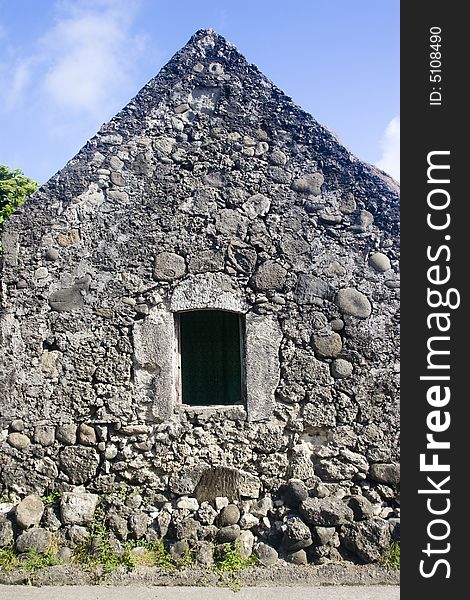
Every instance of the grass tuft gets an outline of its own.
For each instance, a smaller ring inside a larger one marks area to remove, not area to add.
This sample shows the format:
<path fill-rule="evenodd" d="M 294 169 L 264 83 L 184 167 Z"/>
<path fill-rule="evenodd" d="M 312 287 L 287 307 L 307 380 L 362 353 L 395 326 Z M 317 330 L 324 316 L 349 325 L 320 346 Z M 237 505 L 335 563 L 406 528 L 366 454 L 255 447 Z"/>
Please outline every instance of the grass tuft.
<path fill-rule="evenodd" d="M 0 568 L 7 572 L 12 570 L 18 566 L 18 560 L 12 543 L 6 547 L 0 548 Z"/>
<path fill-rule="evenodd" d="M 380 561 L 380 564 L 386 567 L 398 570 L 400 569 L 400 543 L 397 541 L 392 541 L 392 542 L 388 550 L 385 551 Z"/>
<path fill-rule="evenodd" d="M 41 496 L 41 499 L 43 503 L 47 506 L 56 506 L 59 504 L 61 496 L 60 492 L 52 492 L 48 494 Z"/>
<path fill-rule="evenodd" d="M 57 558 L 56 554 L 54 550 L 49 550 L 44 553 L 40 553 L 35 550 L 29 550 L 25 559 L 21 564 L 26 570 L 34 572 L 41 569 L 59 564 L 60 562 Z"/>
<path fill-rule="evenodd" d="M 149 542 L 142 540 L 125 542 L 122 546 L 117 548 L 112 542 L 112 535 L 106 526 L 103 510 L 98 506 L 93 520 L 88 527 L 88 534 L 84 541 L 75 548 L 73 555 L 75 562 L 93 571 L 100 570 L 104 573 L 111 573 L 122 567 L 133 569 L 139 566 L 155 566 L 165 571 L 172 571 L 178 566 L 172 559 L 169 553 L 165 548 L 162 539 L 154 542 Z"/>
<path fill-rule="evenodd" d="M 44 553 L 31 549 L 23 555 L 18 555 L 15 550 L 13 544 L 11 544 L 4 548 L 0 548 L 0 566 L 6 573 L 17 568 L 22 568 L 28 571 L 33 572 L 51 566 L 59 564 L 60 562 L 57 558 L 55 549 L 51 548 Z"/>
<path fill-rule="evenodd" d="M 224 544 L 224 546 L 216 556 L 215 565 L 218 572 L 230 572 L 235 573 L 247 567 L 256 565 L 259 562 L 256 556 L 252 554 L 247 558 L 242 557 L 239 547 L 235 541 L 229 544 Z"/>

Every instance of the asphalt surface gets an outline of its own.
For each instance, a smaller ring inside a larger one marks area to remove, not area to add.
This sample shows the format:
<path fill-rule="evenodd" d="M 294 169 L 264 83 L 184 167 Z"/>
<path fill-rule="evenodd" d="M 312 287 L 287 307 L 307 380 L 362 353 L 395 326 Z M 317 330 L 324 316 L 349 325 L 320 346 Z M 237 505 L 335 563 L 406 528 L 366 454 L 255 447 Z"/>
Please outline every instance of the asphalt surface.
<path fill-rule="evenodd" d="M 340 586 L 252 587 L 234 591 L 226 588 L 178 587 L 92 586 L 62 586 L 54 587 L 50 586 L 38 587 L 13 585 L 15 586 L 0 585 L 0 600 L 357 600 L 399 600 L 400 595 L 399 586 Z"/>

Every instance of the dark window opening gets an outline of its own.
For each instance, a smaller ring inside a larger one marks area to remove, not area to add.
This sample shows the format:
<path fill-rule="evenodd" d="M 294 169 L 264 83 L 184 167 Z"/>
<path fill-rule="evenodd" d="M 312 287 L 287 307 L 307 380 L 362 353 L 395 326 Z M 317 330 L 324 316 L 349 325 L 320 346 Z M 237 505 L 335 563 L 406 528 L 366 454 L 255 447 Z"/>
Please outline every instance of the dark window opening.
<path fill-rule="evenodd" d="M 242 372 L 241 349 L 241 320 L 238 314 L 222 311 L 203 310 L 180 313 L 180 341 L 182 400 L 184 404 L 197 406 L 238 404 L 242 402 Z"/>

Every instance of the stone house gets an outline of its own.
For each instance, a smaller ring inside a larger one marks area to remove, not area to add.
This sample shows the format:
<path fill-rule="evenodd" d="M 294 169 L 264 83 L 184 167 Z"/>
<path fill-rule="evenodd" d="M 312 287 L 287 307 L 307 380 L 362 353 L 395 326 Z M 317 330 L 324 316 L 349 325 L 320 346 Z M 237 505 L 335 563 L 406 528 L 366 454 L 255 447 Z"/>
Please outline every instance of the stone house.
<path fill-rule="evenodd" d="M 313 561 L 351 550 L 366 562 L 378 557 L 359 548 L 358 535 L 367 532 L 380 546 L 397 524 L 398 442 L 399 210 L 397 185 L 381 171 L 358 160 L 326 129 L 300 108 L 213 30 L 200 30 L 153 79 L 8 221 L 4 230 L 1 300 L 0 395 L 1 488 L 5 493 L 42 495 L 51 491 L 99 495 L 120 488 L 141 490 L 142 535 L 168 535 L 189 518 L 203 528 L 213 526 L 204 511 L 221 509 L 224 497 L 239 508 L 242 529 L 253 530 L 254 540 L 280 550 L 292 517 L 311 530 L 310 551 Z M 336 528 L 324 544 L 317 528 Z"/>

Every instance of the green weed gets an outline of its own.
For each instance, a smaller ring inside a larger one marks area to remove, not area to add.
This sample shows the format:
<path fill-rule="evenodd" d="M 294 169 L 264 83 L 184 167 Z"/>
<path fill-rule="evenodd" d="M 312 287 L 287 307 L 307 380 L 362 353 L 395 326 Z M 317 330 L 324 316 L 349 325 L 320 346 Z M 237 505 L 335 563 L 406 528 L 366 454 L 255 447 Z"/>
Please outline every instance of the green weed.
<path fill-rule="evenodd" d="M 12 543 L 8 546 L 0 549 L 0 567 L 5 571 L 10 571 L 18 566 L 18 560 Z"/>
<path fill-rule="evenodd" d="M 191 550 L 187 550 L 181 557 L 179 560 L 175 561 L 176 563 L 177 568 L 181 569 L 185 569 L 191 566 L 194 562 L 194 556 L 192 551 Z"/>
<path fill-rule="evenodd" d="M 93 571 L 100 570 L 104 573 L 113 573 L 120 567 L 125 567 L 129 569 L 133 569 L 139 566 L 156 566 L 165 571 L 173 570 L 176 566 L 169 553 L 164 546 L 163 541 L 148 542 L 143 540 L 135 541 L 131 540 L 124 543 L 121 550 L 116 550 L 112 543 L 111 532 L 106 528 L 105 517 L 102 508 L 98 505 L 93 521 L 89 524 L 87 538 L 75 548 L 73 555 L 75 562 Z"/>
<path fill-rule="evenodd" d="M 237 572 L 244 568 L 258 564 L 258 560 L 255 555 L 251 555 L 247 558 L 242 557 L 238 544 L 235 542 L 228 544 L 224 544 L 223 548 L 216 556 L 215 564 L 216 568 L 219 572 Z"/>
<path fill-rule="evenodd" d="M 25 560 L 21 562 L 21 566 L 27 570 L 35 572 L 36 571 L 43 568 L 56 565 L 61 562 L 57 559 L 56 552 L 52 549 L 44 553 L 40 553 L 35 550 L 30 549 L 28 552 Z"/>
<path fill-rule="evenodd" d="M 225 585 L 234 591 L 239 591 L 241 587 L 239 576 L 240 571 L 245 568 L 259 564 L 259 561 L 256 556 L 252 554 L 247 558 L 242 557 L 239 545 L 236 541 L 229 544 L 224 544 L 222 548 L 215 554 L 215 569 L 220 579 L 221 584 Z"/>
<path fill-rule="evenodd" d="M 400 569 L 400 543 L 393 540 L 388 550 L 385 551 L 379 563 L 386 567 L 398 570 Z"/>
<path fill-rule="evenodd" d="M 59 504 L 61 496 L 60 492 L 55 491 L 57 492 L 52 492 L 46 495 L 42 496 L 41 497 L 42 502 L 47 506 L 55 506 Z"/>
<path fill-rule="evenodd" d="M 181 564 L 174 562 L 170 554 L 165 548 L 162 540 L 160 540 L 149 542 L 142 540 L 136 541 L 128 541 L 125 545 L 125 551 L 131 553 L 136 566 L 155 566 L 164 571 L 172 571 Z"/>
<path fill-rule="evenodd" d="M 51 548 L 47 552 L 43 553 L 38 552 L 32 549 L 20 558 L 14 548 L 13 543 L 8 546 L 0 549 L 0 567 L 5 571 L 11 571 L 17 568 L 22 568 L 28 571 L 33 572 L 43 568 L 59 564 L 60 561 L 57 558 L 55 548 Z"/>
<path fill-rule="evenodd" d="M 74 560 L 83 566 L 88 568 L 101 567 L 105 573 L 110 573 L 116 571 L 123 563 L 130 562 L 124 555 L 126 553 L 119 554 L 112 546 L 110 538 L 110 533 L 107 529 L 105 523 L 105 516 L 101 507 L 99 505 L 95 512 L 94 518 L 88 527 L 88 533 L 85 539 L 75 549 L 73 553 Z"/>

